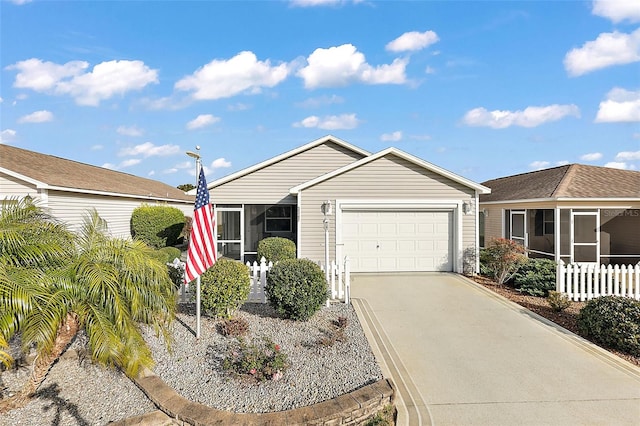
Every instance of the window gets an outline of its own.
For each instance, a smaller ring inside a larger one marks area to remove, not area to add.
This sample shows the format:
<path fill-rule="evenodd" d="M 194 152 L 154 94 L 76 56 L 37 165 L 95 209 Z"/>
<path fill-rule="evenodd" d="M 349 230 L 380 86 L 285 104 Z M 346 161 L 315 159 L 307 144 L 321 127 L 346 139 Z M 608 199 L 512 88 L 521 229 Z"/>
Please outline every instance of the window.
<path fill-rule="evenodd" d="M 535 236 L 552 235 L 554 234 L 554 210 L 550 209 L 536 209 L 535 212 L 535 227 L 534 232 Z"/>
<path fill-rule="evenodd" d="M 292 228 L 291 206 L 270 206 L 265 212 L 265 232 L 291 232 Z"/>

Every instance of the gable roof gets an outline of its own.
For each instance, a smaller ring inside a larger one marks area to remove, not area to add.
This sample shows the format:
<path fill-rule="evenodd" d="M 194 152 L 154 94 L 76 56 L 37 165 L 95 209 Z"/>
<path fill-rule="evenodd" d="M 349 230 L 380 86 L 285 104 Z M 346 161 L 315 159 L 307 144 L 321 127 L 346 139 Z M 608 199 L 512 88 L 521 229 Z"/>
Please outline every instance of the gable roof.
<path fill-rule="evenodd" d="M 189 203 L 193 203 L 195 198 L 187 195 L 179 189 L 161 182 L 62 158 L 44 154 L 0 143 L 0 172 L 33 184 L 38 188 L 116 196 L 129 196 L 160 200 Z"/>
<path fill-rule="evenodd" d="M 315 147 L 328 142 L 332 142 L 356 153 L 366 156 L 370 155 L 370 152 L 366 151 L 332 135 L 327 135 L 304 145 L 262 162 L 226 176 L 211 182 L 207 186 L 209 190 L 223 184 L 254 172 L 291 157 Z M 195 193 L 195 189 L 188 193 Z"/>
<path fill-rule="evenodd" d="M 391 147 L 368 156 L 362 159 L 349 164 L 343 167 L 296 186 L 290 189 L 290 194 L 297 194 L 301 191 L 312 186 L 341 174 L 388 155 L 394 155 L 423 168 L 443 176 L 463 185 L 473 189 L 482 194 L 486 194 L 492 191 L 488 188 L 442 168 L 393 147 Z"/>
<path fill-rule="evenodd" d="M 640 199 L 640 172 L 595 166 L 576 164 L 572 164 L 552 168 L 509 176 L 486 181 L 483 185 L 490 187 L 492 191 L 490 195 L 482 195 L 480 202 L 490 202 L 539 199 L 553 199 L 574 198 L 578 199 L 601 198 L 611 198 Z"/>

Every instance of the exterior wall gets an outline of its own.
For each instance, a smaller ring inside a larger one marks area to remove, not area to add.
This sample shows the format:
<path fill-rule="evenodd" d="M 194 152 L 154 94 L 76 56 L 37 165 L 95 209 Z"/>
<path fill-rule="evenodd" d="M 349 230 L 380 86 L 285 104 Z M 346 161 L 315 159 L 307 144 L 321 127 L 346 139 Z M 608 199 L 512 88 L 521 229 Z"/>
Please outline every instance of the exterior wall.
<path fill-rule="evenodd" d="M 600 254 L 605 257 L 611 254 L 640 254 L 640 201 L 556 201 L 552 200 L 541 202 L 506 202 L 498 204 L 492 204 L 480 203 L 480 209 L 488 213 L 485 217 L 485 243 L 492 237 L 504 237 L 502 220 L 504 210 L 554 209 L 557 207 L 561 209 L 560 234 L 560 253 L 564 261 L 569 261 L 570 245 L 570 209 L 600 210 Z M 637 257 L 610 259 L 601 259 L 603 263 L 634 263 L 638 261 Z"/>
<path fill-rule="evenodd" d="M 324 262 L 324 237 L 322 203 L 330 199 L 334 207 L 336 199 L 421 200 L 452 200 L 473 201 L 475 194 L 474 190 L 398 157 L 389 155 L 376 160 L 303 190 L 300 196 L 300 215 L 301 227 L 299 231 L 299 256 L 319 262 Z M 462 250 L 476 246 L 476 231 L 475 214 L 462 215 Z M 335 259 L 336 227 L 335 229 L 335 213 L 330 217 L 329 230 L 330 259 Z"/>
<path fill-rule="evenodd" d="M 254 172 L 211 189 L 211 203 L 221 204 L 296 204 L 296 197 L 289 194 L 289 189 L 295 186 L 337 169 L 358 160 L 363 156 L 335 143 L 327 142 Z"/>
<path fill-rule="evenodd" d="M 122 198 L 57 191 L 49 191 L 48 206 L 54 216 L 68 224 L 71 230 L 77 231 L 83 222 L 83 217 L 89 209 L 95 207 L 100 216 L 107 221 L 110 233 L 116 237 L 131 237 L 130 228 L 130 221 L 133 210 L 143 204 L 154 205 L 166 205 L 178 208 L 187 216 L 193 216 L 193 205 L 186 203 L 165 203 L 149 200 L 130 198 Z"/>
<path fill-rule="evenodd" d="M 38 191 L 35 185 L 24 182 L 11 176 L 0 173 L 0 198 L 4 199 L 8 197 L 23 197 L 30 194 L 35 199 L 38 195 Z"/>

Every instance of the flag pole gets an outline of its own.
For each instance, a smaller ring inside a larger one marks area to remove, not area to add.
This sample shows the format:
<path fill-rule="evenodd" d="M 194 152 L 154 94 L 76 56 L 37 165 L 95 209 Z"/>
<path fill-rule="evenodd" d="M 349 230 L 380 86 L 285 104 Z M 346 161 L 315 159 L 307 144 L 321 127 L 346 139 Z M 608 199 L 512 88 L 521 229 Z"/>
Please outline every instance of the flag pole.
<path fill-rule="evenodd" d="M 196 338 L 198 339 L 200 338 L 201 324 L 201 311 L 200 313 L 201 307 L 201 279 L 199 275 L 196 279 Z"/>

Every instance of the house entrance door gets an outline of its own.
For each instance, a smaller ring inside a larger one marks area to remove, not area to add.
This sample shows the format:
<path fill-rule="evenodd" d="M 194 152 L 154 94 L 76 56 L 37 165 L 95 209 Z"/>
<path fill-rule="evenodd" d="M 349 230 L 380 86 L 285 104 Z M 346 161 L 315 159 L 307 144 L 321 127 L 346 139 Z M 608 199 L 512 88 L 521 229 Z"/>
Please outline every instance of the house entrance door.
<path fill-rule="evenodd" d="M 244 213 L 242 208 L 220 207 L 216 209 L 217 227 L 218 256 L 222 256 L 236 260 L 244 261 L 244 244 L 243 240 L 244 230 Z"/>
<path fill-rule="evenodd" d="M 526 221 L 525 219 L 526 215 L 525 211 L 520 211 L 512 210 L 510 213 L 510 234 L 509 239 L 518 243 L 527 248 L 526 231 Z"/>
<path fill-rule="evenodd" d="M 571 216 L 571 263 L 589 263 L 598 264 L 600 255 L 599 226 L 599 216 L 598 212 L 580 212 L 572 211 Z"/>

